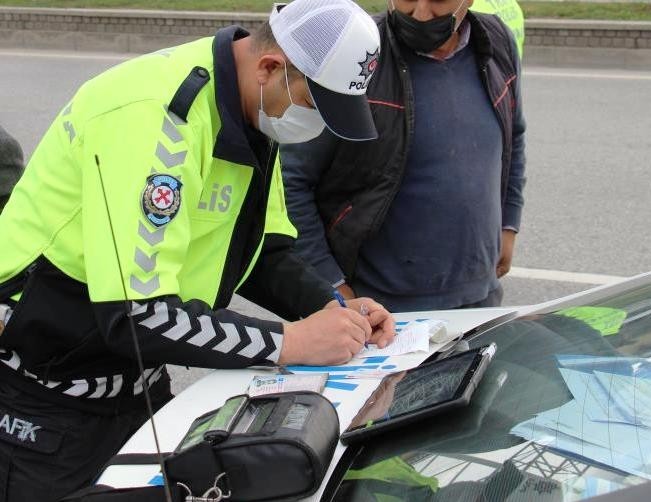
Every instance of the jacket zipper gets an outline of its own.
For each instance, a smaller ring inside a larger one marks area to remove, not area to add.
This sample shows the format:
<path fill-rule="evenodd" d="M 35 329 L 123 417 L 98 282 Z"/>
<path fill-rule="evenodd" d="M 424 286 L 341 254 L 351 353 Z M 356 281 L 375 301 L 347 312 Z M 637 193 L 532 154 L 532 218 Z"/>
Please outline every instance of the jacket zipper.
<path fill-rule="evenodd" d="M 229 269 L 229 265 L 232 261 L 233 254 L 239 246 L 239 239 L 250 240 L 248 235 L 240 235 L 239 231 L 244 227 L 252 225 L 254 220 L 249 218 L 246 206 L 251 197 L 257 200 L 251 209 L 260 214 L 260 204 L 267 201 L 265 195 L 268 191 L 266 186 L 269 179 L 269 167 L 275 157 L 276 148 L 272 142 L 267 162 L 267 169 L 263 173 L 259 164 L 254 165 L 254 175 L 247 191 L 247 195 L 242 206 L 242 211 L 238 216 L 233 231 L 227 253 L 221 280 L 213 306 L 222 304 L 226 295 L 232 296 L 243 275 L 248 269 L 264 233 L 264 222 L 262 223 L 261 230 L 256 237 L 257 245 L 250 250 L 246 249 L 246 243 L 240 248 L 242 253 L 247 253 L 240 262 L 239 267 L 233 270 Z M 257 188 L 255 178 L 256 172 L 261 180 L 261 187 Z M 261 208 L 264 211 L 266 204 Z"/>
<path fill-rule="evenodd" d="M 36 260 L 28 265 L 25 269 L 15 276 L 0 285 L 0 301 L 8 301 L 10 297 L 22 291 L 29 277 L 37 267 L 38 260 Z"/>
<path fill-rule="evenodd" d="M 410 80 L 407 67 L 404 61 L 398 60 L 398 64 L 400 69 L 400 79 L 403 87 L 405 122 L 405 131 L 406 135 L 403 159 L 400 166 L 400 177 L 389 197 L 386 198 L 386 202 L 381 211 L 376 216 L 372 225 L 372 230 L 377 231 L 376 225 L 380 217 L 383 222 L 389 207 L 392 203 L 401 186 L 404 179 L 407 155 L 411 144 L 412 128 L 410 122 L 414 106 Z"/>
<path fill-rule="evenodd" d="M 488 68 L 486 64 L 483 64 L 481 68 L 482 80 L 492 104 L 496 101 L 497 97 L 492 91 L 490 85 L 490 81 L 488 77 Z M 502 169 L 500 185 L 500 196 L 501 204 L 503 207 L 506 199 L 506 193 L 508 182 L 508 170 L 505 174 L 503 165 Z M 503 118 L 496 107 L 494 106 L 494 111 L 498 119 L 502 133 L 502 140 L 503 150 L 502 157 L 505 153 L 505 140 L 506 136 L 505 131 L 505 126 Z"/>

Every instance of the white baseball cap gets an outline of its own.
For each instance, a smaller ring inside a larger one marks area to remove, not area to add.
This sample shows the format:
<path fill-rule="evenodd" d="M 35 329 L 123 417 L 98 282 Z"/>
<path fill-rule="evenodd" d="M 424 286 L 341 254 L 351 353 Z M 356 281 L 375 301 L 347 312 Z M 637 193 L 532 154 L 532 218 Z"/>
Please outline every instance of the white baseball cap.
<path fill-rule="evenodd" d="M 288 4 L 275 4 L 269 22 L 276 41 L 294 66 L 305 75 L 311 96 L 327 127 L 336 135 L 349 140 L 370 140 L 378 137 L 366 96 L 366 89 L 378 63 L 380 39 L 377 27 L 372 18 L 352 0 L 295 0 Z"/>

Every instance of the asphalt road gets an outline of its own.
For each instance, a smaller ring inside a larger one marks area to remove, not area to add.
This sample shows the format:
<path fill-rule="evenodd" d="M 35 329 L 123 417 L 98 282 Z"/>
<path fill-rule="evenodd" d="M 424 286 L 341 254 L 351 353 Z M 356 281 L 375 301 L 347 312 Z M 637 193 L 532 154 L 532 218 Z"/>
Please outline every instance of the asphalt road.
<path fill-rule="evenodd" d="M 514 305 L 536 303 L 586 289 L 595 284 L 608 282 L 614 276 L 630 276 L 651 270 L 651 240 L 649 236 L 651 149 L 651 73 L 524 67 L 523 92 L 527 122 L 528 180 L 522 230 L 517 240 L 513 274 L 504 280 L 505 294 L 504 304 Z M 53 118 L 82 82 L 125 59 L 126 55 L 17 51 L 0 50 L 0 123 L 20 140 L 28 157 Z M 251 314 L 259 313 L 256 307 L 236 299 L 235 307 Z M 198 373 L 178 378 L 177 388 L 184 385 Z"/>

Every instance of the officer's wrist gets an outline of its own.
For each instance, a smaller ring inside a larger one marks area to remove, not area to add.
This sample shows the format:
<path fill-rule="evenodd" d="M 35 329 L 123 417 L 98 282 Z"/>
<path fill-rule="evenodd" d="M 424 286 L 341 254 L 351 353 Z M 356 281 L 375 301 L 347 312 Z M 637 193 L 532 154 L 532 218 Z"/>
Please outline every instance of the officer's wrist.
<path fill-rule="evenodd" d="M 295 341 L 296 333 L 295 328 L 296 328 L 294 323 L 283 323 L 283 341 L 277 363 L 279 365 L 286 365 L 297 364 L 298 362 L 295 352 Z"/>

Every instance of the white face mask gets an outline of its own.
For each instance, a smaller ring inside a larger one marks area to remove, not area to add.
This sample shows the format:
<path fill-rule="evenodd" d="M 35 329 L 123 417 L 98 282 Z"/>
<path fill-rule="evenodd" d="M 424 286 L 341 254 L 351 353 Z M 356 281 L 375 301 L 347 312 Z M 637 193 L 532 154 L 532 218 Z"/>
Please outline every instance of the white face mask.
<path fill-rule="evenodd" d="M 290 93 L 286 65 L 285 66 L 285 77 L 287 88 L 291 103 L 284 113 L 281 117 L 271 117 L 266 114 L 263 109 L 262 86 L 260 88 L 260 103 L 258 128 L 264 134 L 275 141 L 282 144 L 299 143 L 305 142 L 315 138 L 323 131 L 325 124 L 320 114 L 316 109 L 312 109 L 294 104 Z"/>

